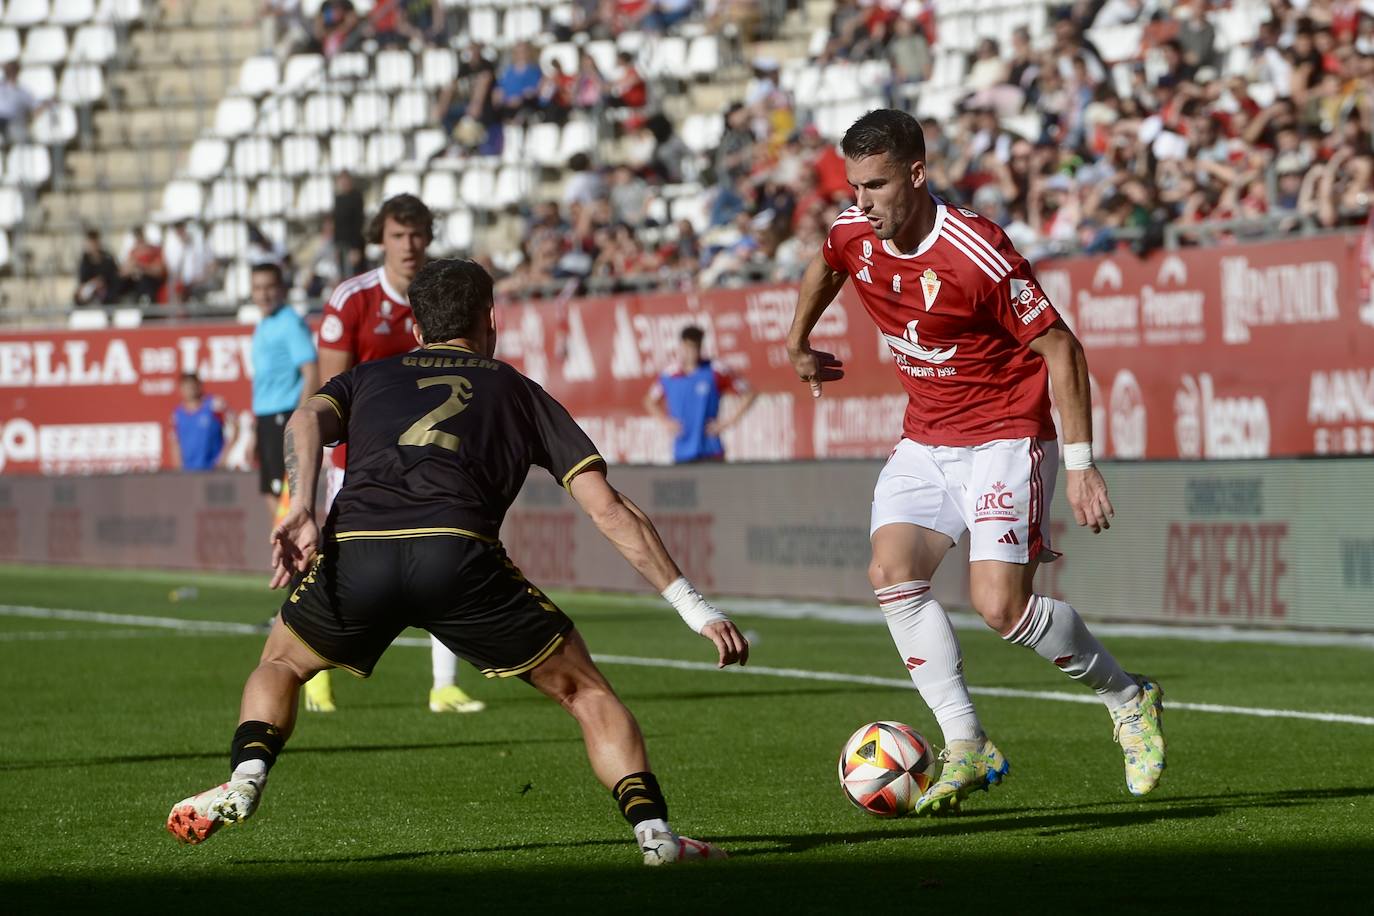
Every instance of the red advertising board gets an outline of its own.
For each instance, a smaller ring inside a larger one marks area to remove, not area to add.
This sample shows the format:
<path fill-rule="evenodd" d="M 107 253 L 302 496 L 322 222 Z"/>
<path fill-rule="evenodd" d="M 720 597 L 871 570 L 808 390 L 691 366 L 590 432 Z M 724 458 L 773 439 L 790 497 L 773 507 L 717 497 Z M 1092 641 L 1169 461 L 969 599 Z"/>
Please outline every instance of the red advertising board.
<path fill-rule="evenodd" d="M 1229 458 L 1374 452 L 1374 308 L 1361 292 L 1360 235 L 1347 235 L 1258 244 L 1049 262 L 1038 267 L 1041 284 L 1086 345 L 1094 388 L 1095 437 L 1100 455 L 1121 458 Z M 746 289 L 609 297 L 550 303 L 501 305 L 499 355 L 541 382 L 569 406 L 612 462 L 663 462 L 669 455 L 669 429 L 642 411 L 643 395 L 655 376 L 670 363 L 681 326 L 695 322 L 707 331 L 707 348 L 762 393 L 747 421 L 726 433 L 727 450 L 734 461 L 885 456 L 899 435 L 904 400 L 889 352 L 848 288 L 817 325 L 812 344 L 844 359 L 848 376 L 814 401 L 789 367 L 783 344 L 797 295 L 794 286 L 765 286 Z M 96 331 L 0 334 L 0 474 L 148 470 L 169 464 L 168 424 L 180 371 L 198 370 L 208 392 L 223 399 L 243 431 L 251 398 L 250 328 L 234 324 Z M 230 466 L 244 467 L 246 436 L 231 448 Z"/>

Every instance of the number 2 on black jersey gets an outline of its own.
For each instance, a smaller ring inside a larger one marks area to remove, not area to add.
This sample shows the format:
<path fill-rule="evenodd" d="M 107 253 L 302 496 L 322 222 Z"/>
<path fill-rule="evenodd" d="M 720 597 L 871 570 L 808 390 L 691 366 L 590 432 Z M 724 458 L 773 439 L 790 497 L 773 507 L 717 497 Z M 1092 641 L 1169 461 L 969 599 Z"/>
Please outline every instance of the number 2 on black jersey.
<path fill-rule="evenodd" d="M 457 451 L 460 441 L 457 435 L 433 429 L 440 423 L 466 409 L 472 398 L 472 383 L 468 378 L 460 376 L 440 376 L 421 379 L 415 383 L 421 389 L 444 384 L 450 388 L 450 397 L 418 420 L 399 437 L 398 444 L 405 446 L 420 446 L 435 445 L 451 451 Z"/>

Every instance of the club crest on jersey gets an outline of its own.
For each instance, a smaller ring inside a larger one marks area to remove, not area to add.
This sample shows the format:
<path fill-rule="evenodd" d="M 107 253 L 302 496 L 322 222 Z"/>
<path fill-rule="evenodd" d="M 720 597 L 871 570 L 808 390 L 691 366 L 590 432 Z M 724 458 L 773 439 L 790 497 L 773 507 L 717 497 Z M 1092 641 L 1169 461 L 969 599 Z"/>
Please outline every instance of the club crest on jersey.
<path fill-rule="evenodd" d="M 867 260 L 872 258 L 873 251 L 873 246 L 870 240 L 864 239 L 862 242 L 862 257 Z"/>
<path fill-rule="evenodd" d="M 901 294 L 901 279 L 900 275 L 893 275 L 892 280 L 892 291 L 897 294 Z"/>
<path fill-rule="evenodd" d="M 928 267 L 922 274 L 920 278 L 925 308 L 928 312 L 934 305 L 942 284 L 934 270 Z"/>

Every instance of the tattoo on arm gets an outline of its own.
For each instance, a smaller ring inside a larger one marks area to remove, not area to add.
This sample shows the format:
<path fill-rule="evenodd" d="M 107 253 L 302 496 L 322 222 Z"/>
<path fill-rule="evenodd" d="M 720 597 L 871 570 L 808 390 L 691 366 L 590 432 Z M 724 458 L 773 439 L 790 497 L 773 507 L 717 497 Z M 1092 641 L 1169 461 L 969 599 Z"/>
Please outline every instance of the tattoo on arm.
<path fill-rule="evenodd" d="M 288 487 L 293 497 L 301 493 L 301 489 L 299 469 L 299 459 L 296 451 L 295 432 L 289 424 L 284 433 L 284 464 Z"/>

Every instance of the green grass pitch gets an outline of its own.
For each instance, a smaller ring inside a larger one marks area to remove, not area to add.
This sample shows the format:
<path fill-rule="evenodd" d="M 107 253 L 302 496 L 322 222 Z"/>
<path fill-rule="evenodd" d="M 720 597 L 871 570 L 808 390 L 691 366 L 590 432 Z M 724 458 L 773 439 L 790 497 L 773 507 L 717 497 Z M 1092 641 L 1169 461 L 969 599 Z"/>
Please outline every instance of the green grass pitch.
<path fill-rule="evenodd" d="M 99 622 L 0 615 L 0 912 L 391 912 L 878 913 L 1177 912 L 1364 911 L 1374 882 L 1374 726 L 1183 710 L 1166 713 L 1171 762 L 1162 787 L 1146 800 L 1127 795 L 1107 715 L 1100 707 L 1015 697 L 978 697 L 982 719 L 1013 764 L 1008 784 L 968 800 L 964 816 L 943 821 L 870 818 L 845 802 L 834 774 L 839 745 L 862 722 L 889 717 L 939 735 L 915 692 L 894 687 L 608 663 L 606 671 L 642 724 L 678 830 L 722 843 L 733 859 L 683 868 L 645 869 L 608 795 L 592 778 L 572 719 L 519 681 L 486 682 L 464 665 L 461 678 L 490 708 L 477 716 L 440 716 L 427 712 L 428 652 L 394 646 L 367 683 L 336 673 L 337 715 L 303 714 L 255 819 L 196 848 L 180 848 L 161 828 L 171 804 L 224 778 L 242 681 L 255 662 L 262 636 L 157 629 L 117 618 Z M 1172 700 L 1370 716 L 1374 655 L 1368 649 L 1196 643 L 1175 639 L 1108 638 L 1127 667 L 1157 676 Z M 0 604 L 247 623 L 263 621 L 276 607 L 260 578 L 0 567 Z M 884 627 L 738 616 L 756 634 L 755 665 L 898 678 L 904 675 Z M 707 662 L 712 651 L 659 602 L 592 595 L 559 595 L 597 653 Z M 967 670 L 974 686 L 1076 691 L 1039 658 L 985 633 L 963 633 Z M 172 603 L 168 591 L 183 583 L 198 586 L 198 598 Z"/>

